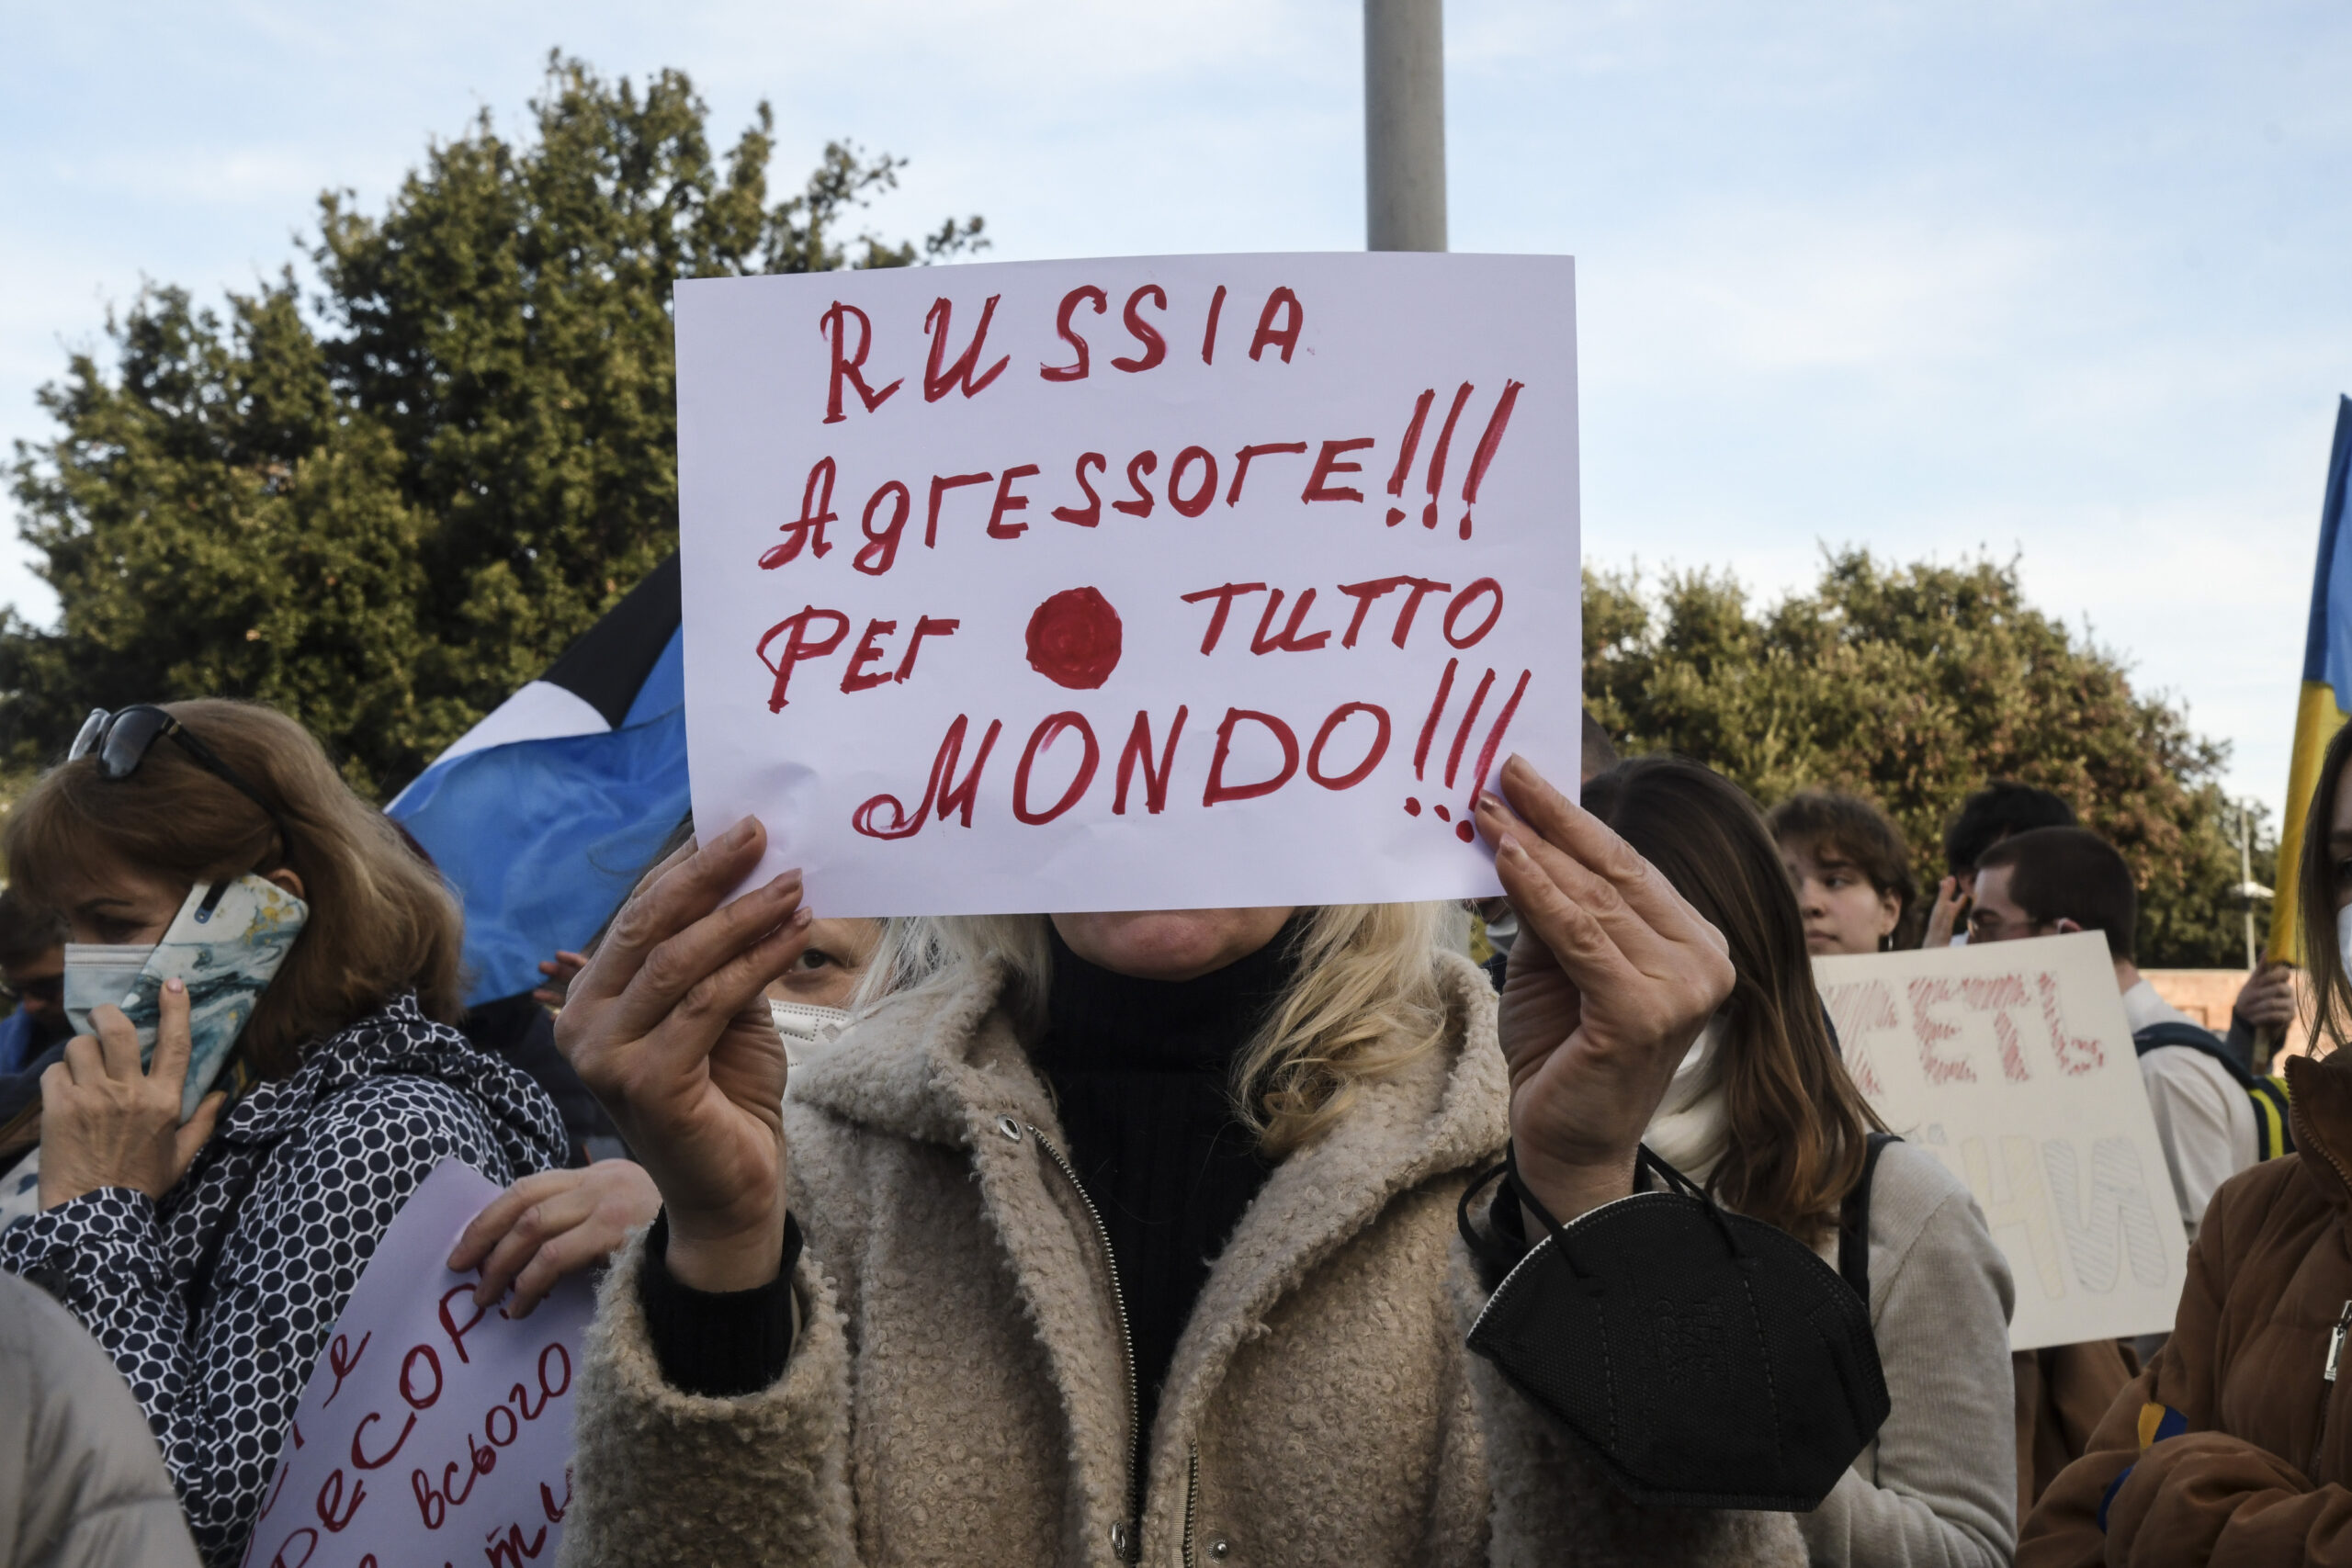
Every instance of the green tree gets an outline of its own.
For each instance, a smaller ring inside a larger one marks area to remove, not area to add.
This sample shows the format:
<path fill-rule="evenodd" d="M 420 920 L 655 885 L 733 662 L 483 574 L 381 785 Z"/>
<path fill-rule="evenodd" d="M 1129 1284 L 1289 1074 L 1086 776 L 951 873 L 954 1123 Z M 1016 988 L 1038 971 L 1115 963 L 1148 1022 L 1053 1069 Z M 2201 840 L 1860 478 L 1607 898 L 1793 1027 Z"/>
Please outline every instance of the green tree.
<path fill-rule="evenodd" d="M 766 104 L 723 157 L 713 155 L 705 107 L 684 74 L 665 71 L 639 88 L 553 55 L 527 141 L 508 141 L 484 114 L 457 141 L 435 145 L 378 217 L 361 213 L 348 192 L 323 195 L 311 299 L 291 272 L 213 310 L 175 288 L 149 288 L 107 328 L 113 364 L 78 354 L 40 400 L 62 429 L 53 441 L 18 446 L 12 473 L 21 530 L 62 605 L 53 632 L 8 615 L 0 631 L 0 764 L 20 768 L 54 752 L 89 706 L 201 694 L 251 696 L 278 705 L 311 727 L 362 789 L 387 794 L 557 654 L 676 545 L 673 281 L 683 277 L 902 265 L 983 247 L 981 220 L 949 220 L 919 244 L 843 232 L 856 209 L 895 185 L 900 161 L 833 143 L 799 193 L 771 203 L 772 116 Z"/>
<path fill-rule="evenodd" d="M 2140 961 L 2152 966 L 2235 966 L 2245 960 L 2235 825 L 2217 781 L 2227 748 L 2193 734 L 2177 706 L 2135 694 L 2118 659 L 2024 603 L 2013 564 L 1886 566 L 1862 551 L 1833 555 L 1816 587 L 1758 611 L 1736 580 L 1704 571 L 1668 575 L 1653 596 L 1631 575 L 1587 571 L 1583 592 L 1587 703 L 1629 751 L 1676 750 L 1718 768 L 1767 805 L 1806 784 L 1846 790 L 1876 800 L 1905 831 L 1924 886 L 1943 874 L 1940 835 L 1965 795 L 1991 778 L 2009 778 L 2056 791 L 2130 860 L 2142 893 Z M 2270 882 L 2276 849 L 2265 842 L 2256 861 L 2256 880 Z"/>

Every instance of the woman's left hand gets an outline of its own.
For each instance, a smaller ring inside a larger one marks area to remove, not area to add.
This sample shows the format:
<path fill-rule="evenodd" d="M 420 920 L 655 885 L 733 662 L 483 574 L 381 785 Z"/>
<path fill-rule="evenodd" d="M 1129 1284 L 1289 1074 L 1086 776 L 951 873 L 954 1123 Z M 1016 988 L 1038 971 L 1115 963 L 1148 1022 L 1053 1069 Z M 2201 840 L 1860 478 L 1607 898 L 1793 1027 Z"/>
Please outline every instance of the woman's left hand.
<path fill-rule="evenodd" d="M 102 1005 L 91 1016 L 97 1036 L 76 1036 L 42 1076 L 40 1201 L 44 1211 L 103 1188 L 130 1188 L 158 1200 L 182 1178 L 214 1129 L 226 1096 L 219 1091 L 208 1095 L 183 1126 L 179 1114 L 190 1054 L 189 1001 L 182 981 L 167 979 L 161 994 L 157 1044 L 151 1066 L 142 1070 L 137 1032 L 119 1008 Z"/>
<path fill-rule="evenodd" d="M 1735 975 L 1724 937 L 1624 840 L 1514 755 L 1498 780 L 1509 802 L 1487 793 L 1476 807 L 1479 829 L 1497 847 L 1496 868 L 1521 921 L 1500 1001 L 1499 1033 L 1512 1084 L 1510 1122 L 1521 1181 L 1563 1223 L 1632 1190 L 1636 1150 L 1677 1066 L 1702 1029 L 1733 989 Z"/>
<path fill-rule="evenodd" d="M 634 1162 L 613 1158 L 582 1168 L 546 1171 L 521 1179 L 486 1206 L 467 1227 L 447 1262 L 450 1270 L 461 1273 L 479 1267 L 481 1276 L 473 1299 L 482 1308 L 497 1303 L 512 1288 L 514 1298 L 506 1310 L 511 1318 L 526 1317 L 562 1277 L 602 1264 L 635 1228 L 650 1224 L 661 1210 L 661 1195 L 649 1173 Z"/>

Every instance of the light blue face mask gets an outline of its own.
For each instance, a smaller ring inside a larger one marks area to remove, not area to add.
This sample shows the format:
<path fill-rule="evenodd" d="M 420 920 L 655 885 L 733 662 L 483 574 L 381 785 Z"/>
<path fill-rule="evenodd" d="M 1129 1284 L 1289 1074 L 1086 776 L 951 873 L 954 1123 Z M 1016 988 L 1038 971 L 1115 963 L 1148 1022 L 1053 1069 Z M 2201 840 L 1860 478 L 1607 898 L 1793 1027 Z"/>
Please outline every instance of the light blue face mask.
<path fill-rule="evenodd" d="M 155 944 L 128 946 L 69 943 L 65 944 L 62 980 L 63 1006 L 70 1024 L 75 1034 L 95 1034 L 90 1014 L 97 1005 L 122 1005 L 155 950 Z"/>
<path fill-rule="evenodd" d="M 2352 904 L 2338 909 L 2337 921 L 2340 959 L 2346 975 L 2352 976 Z"/>

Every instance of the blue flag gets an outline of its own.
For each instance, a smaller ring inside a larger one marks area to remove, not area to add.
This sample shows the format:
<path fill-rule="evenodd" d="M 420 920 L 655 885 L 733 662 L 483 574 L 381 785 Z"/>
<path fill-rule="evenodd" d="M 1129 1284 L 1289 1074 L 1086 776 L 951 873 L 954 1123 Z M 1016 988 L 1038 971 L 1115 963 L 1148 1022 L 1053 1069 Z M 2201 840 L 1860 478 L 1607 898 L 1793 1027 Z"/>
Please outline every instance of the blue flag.
<path fill-rule="evenodd" d="M 386 808 L 426 850 L 464 902 L 468 1005 L 527 992 L 542 981 L 537 965 L 561 949 L 581 949 L 596 934 L 689 807 L 678 564 L 673 555 L 576 641 L 542 677 L 525 685 L 440 756 Z"/>

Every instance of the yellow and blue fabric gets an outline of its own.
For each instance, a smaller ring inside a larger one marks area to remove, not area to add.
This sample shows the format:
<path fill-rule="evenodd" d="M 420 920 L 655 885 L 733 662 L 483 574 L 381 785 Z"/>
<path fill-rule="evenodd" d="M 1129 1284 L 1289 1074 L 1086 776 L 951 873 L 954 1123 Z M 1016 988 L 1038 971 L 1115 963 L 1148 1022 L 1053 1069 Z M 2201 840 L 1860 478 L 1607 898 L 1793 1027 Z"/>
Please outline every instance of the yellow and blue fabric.
<path fill-rule="evenodd" d="M 2188 1430 L 2185 1418 L 2179 1412 L 2159 1403 L 2148 1401 L 2141 1409 L 2137 1425 L 2140 1450 L 2143 1454 L 2157 1442 L 2185 1434 Z M 2103 1494 L 2097 1517 L 2101 1531 L 2106 1530 L 2109 1506 L 2136 1465 L 2136 1461 L 2114 1478 Z"/>
<path fill-rule="evenodd" d="M 2299 921 L 2294 917 L 2300 852 L 2308 805 L 2314 793 L 2322 755 L 2345 720 L 2352 695 L 2352 539 L 2346 539 L 2343 525 L 2352 472 L 2352 398 L 2340 397 L 2322 515 L 2319 544 L 2278 855 L 2276 893 L 2267 958 L 2300 964 Z"/>

